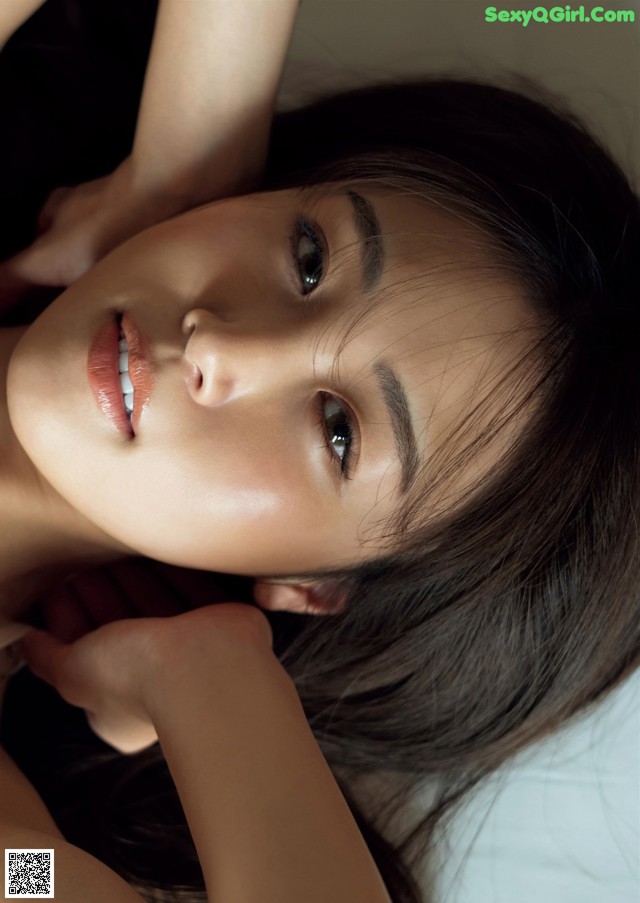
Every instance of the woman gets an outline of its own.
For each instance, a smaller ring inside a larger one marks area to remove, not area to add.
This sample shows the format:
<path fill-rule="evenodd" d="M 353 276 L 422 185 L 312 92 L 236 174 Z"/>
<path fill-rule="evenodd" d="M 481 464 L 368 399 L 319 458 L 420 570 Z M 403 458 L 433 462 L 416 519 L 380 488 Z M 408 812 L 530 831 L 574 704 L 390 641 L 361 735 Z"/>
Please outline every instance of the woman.
<path fill-rule="evenodd" d="M 356 91 L 286 115 L 276 121 L 263 193 L 210 204 L 142 233 L 112 253 L 55 301 L 28 329 L 4 334 L 12 483 L 21 486 L 23 542 L 35 562 L 39 541 L 77 559 L 143 553 L 167 562 L 258 577 L 256 600 L 268 617 L 248 606 L 219 605 L 171 618 L 118 622 L 83 637 L 67 652 L 40 637 L 26 644 L 31 665 L 73 703 L 90 711 L 93 726 L 110 742 L 130 729 L 138 750 L 158 736 L 185 808 L 211 899 L 256 898 L 267 874 L 278 875 L 272 898 L 303 897 L 412 900 L 420 897 L 398 855 L 349 800 L 361 834 L 357 837 L 303 731 L 279 661 L 291 678 L 319 747 L 346 794 L 359 773 L 382 771 L 444 780 L 422 832 L 427 843 L 437 821 L 481 776 L 603 694 L 637 666 L 638 504 L 637 440 L 640 398 L 635 353 L 638 317 L 640 210 L 624 175 L 578 124 L 534 100 L 494 87 L 445 80 Z M 234 751 L 256 749 L 238 785 L 221 765 L 230 758 L 207 728 L 207 744 L 177 750 L 186 685 L 196 699 L 213 665 L 221 668 L 211 686 L 239 698 L 226 710 L 215 692 L 195 706 L 202 725 L 213 706 L 217 724 L 233 724 Z M 134 374 L 133 422 L 101 390 L 100 347 L 115 342 L 122 324 L 132 361 L 146 336 L 152 369 Z M 259 794 L 288 784 L 255 733 L 262 707 L 292 755 L 279 761 L 290 777 L 287 815 L 269 819 L 274 799 Z M 233 805 L 199 807 L 185 762 L 194 748 L 217 764 L 205 774 L 221 801 L 226 779 Z M 158 867 L 143 876 L 138 851 L 123 871 L 136 886 L 158 884 Z M 387 890 L 379 886 L 358 841 L 365 838 Z M 175 704 L 170 718 L 153 695 L 158 689 Z M 248 874 L 253 887 L 224 883 Z M 299 615 L 282 623 L 277 608 Z M 259 770 L 264 756 L 276 771 Z M 285 862 L 267 856 L 286 849 Z"/>

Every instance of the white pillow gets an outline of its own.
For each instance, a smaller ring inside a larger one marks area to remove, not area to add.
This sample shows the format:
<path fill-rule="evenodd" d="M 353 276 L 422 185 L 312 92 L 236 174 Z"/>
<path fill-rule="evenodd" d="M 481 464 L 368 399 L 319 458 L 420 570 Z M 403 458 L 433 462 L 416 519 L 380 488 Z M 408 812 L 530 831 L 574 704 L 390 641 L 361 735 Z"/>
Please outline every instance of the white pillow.
<path fill-rule="evenodd" d="M 435 903 L 640 903 L 640 668 L 589 713 L 517 756 L 471 795 L 439 842 L 435 880 Z"/>

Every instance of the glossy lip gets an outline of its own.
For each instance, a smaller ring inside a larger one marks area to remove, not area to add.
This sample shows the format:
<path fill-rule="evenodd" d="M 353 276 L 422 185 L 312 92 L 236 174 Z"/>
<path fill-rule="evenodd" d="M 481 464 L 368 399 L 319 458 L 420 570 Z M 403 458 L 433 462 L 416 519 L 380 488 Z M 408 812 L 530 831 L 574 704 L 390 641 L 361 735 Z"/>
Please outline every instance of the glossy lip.
<path fill-rule="evenodd" d="M 154 382 L 150 362 L 150 346 L 147 338 L 140 330 L 130 313 L 126 311 L 122 313 L 121 326 L 127 340 L 129 359 L 128 368 L 131 381 L 134 388 L 134 405 L 131 422 L 134 431 L 137 435 L 141 416 L 147 407 Z"/>
<path fill-rule="evenodd" d="M 118 352 L 119 326 L 117 320 L 112 318 L 107 323 L 103 323 L 96 332 L 89 348 L 87 364 L 88 381 L 100 409 L 118 431 L 132 439 L 135 434 L 125 408 L 118 370 L 119 350 Z"/>

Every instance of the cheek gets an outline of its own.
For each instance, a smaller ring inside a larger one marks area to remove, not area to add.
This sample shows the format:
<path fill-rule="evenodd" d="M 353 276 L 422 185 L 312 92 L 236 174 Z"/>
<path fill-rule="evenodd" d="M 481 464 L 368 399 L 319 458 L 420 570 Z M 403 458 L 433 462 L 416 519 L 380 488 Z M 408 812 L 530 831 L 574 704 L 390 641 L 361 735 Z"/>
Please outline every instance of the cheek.
<path fill-rule="evenodd" d="M 259 573 L 282 573 L 308 570 L 328 565 L 339 560 L 354 561 L 356 527 L 335 516 L 335 510 L 313 497 L 306 483 L 292 476 L 291 468 L 248 453 L 241 456 L 228 454 L 219 446 L 214 452 L 210 449 L 206 460 L 192 448 L 173 447 L 170 454 L 157 450 L 125 465 L 127 486 L 102 487 L 100 504 L 93 513 L 107 529 L 144 554 L 176 565 L 252 576 Z M 118 497 L 124 504 L 113 504 Z"/>
<path fill-rule="evenodd" d="M 173 443 L 165 447 L 126 449 L 127 454 L 118 455 L 118 473 L 113 465 L 106 470 L 104 480 L 95 486 L 88 505 L 86 491 L 78 490 L 78 503 L 83 505 L 88 516 L 108 532 L 143 554 L 178 565 L 218 570 L 252 573 L 251 564 L 263 546 L 278 551 L 283 525 L 289 523 L 296 489 L 273 474 L 268 475 L 258 461 L 227 454 L 224 448 L 213 449 Z"/>
<path fill-rule="evenodd" d="M 13 360 L 8 383 L 11 416 L 18 439 L 38 471 L 61 498 L 94 525 L 138 553 L 177 565 L 247 574 L 298 567 L 301 554 L 308 551 L 319 528 L 304 480 L 295 480 L 291 462 L 264 445 L 264 437 L 253 443 L 233 429 L 220 429 L 215 442 L 210 434 L 179 443 L 173 430 L 146 445 L 122 439 L 103 423 L 90 394 L 53 383 L 47 362 L 50 358 L 37 344 L 49 334 L 44 330 L 32 334 Z"/>
<path fill-rule="evenodd" d="M 250 455 L 238 456 L 232 443 L 211 448 L 211 443 L 178 444 L 174 441 L 161 447 L 129 447 L 102 449 L 93 446 L 77 447 L 72 467 L 55 453 L 46 460 L 50 480 L 75 509 L 109 535 L 143 555 L 180 566 L 250 575 L 266 570 L 277 571 L 298 566 L 302 555 L 314 548 L 313 537 L 319 526 L 308 516 L 302 486 L 286 475 L 284 467 L 275 467 L 263 458 Z"/>

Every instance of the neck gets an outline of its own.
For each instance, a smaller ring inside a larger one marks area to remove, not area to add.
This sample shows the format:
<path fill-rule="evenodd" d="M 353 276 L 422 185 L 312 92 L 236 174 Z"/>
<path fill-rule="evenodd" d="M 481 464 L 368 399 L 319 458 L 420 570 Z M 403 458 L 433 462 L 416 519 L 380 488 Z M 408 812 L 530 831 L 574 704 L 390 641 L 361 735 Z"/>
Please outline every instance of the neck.
<path fill-rule="evenodd" d="M 16 344 L 28 327 L 0 328 L 0 383 L 4 388 L 0 397 L 0 614 L 14 619 L 24 616 L 34 601 L 55 581 L 82 567 L 105 563 L 134 553 L 91 523 L 71 507 L 40 474 L 26 455 L 15 436 L 8 413 L 6 386 L 9 361 Z"/>

